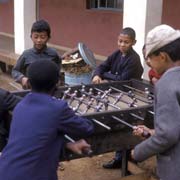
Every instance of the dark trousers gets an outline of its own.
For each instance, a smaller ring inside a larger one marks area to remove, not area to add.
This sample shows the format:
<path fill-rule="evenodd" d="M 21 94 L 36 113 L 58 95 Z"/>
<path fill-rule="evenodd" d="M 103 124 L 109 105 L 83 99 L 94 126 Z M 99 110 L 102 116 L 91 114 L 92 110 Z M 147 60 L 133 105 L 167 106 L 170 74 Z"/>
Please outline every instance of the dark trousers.
<path fill-rule="evenodd" d="M 123 151 L 119 150 L 115 152 L 115 156 L 114 159 L 118 161 L 121 161 L 122 159 L 122 152 Z"/>
<path fill-rule="evenodd" d="M 122 150 L 119 150 L 115 152 L 115 156 L 114 159 L 118 161 L 122 161 Z M 126 150 L 127 152 L 128 159 L 130 157 L 131 149 L 128 149 Z"/>

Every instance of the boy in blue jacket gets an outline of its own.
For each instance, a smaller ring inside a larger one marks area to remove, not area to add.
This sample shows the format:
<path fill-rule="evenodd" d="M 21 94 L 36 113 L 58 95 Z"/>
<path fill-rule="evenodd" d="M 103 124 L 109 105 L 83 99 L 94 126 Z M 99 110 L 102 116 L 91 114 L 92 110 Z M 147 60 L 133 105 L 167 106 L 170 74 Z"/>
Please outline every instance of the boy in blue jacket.
<path fill-rule="evenodd" d="M 52 96 L 59 78 L 59 69 L 54 62 L 46 60 L 37 60 L 29 66 L 27 73 L 28 80 L 32 90 L 29 94 L 27 94 L 15 108 L 13 112 L 13 115 L 8 143 L 5 148 L 4 148 L 0 157 L 0 177 L 4 180 L 19 180 L 17 179 L 36 180 L 44 179 L 51 180 L 57 180 L 57 173 L 56 175 L 60 153 L 65 145 L 65 141 L 64 134 L 67 134 L 71 137 L 77 137 L 82 138 L 89 135 L 93 132 L 93 126 L 91 122 L 85 118 L 77 116 L 72 109 L 69 108 L 66 101 L 56 98 Z M 67 148 L 74 150 L 76 152 L 81 153 L 84 148 L 89 148 L 88 144 L 84 142 L 79 145 L 78 142 L 76 147 L 72 146 L 73 143 L 67 144 Z"/>

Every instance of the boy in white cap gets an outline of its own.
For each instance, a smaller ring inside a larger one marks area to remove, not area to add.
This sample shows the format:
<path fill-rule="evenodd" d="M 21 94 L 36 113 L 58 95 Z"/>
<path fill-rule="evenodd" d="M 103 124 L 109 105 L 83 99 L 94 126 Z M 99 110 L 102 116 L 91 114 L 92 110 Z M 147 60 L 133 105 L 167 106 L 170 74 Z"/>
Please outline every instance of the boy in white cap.
<path fill-rule="evenodd" d="M 138 135 L 142 134 L 142 130 L 149 130 L 151 137 L 138 144 L 131 153 L 132 157 L 137 161 L 142 161 L 154 155 L 158 156 L 157 157 L 157 166 L 158 174 L 161 180 L 180 180 L 180 173 L 179 169 L 180 165 L 180 31 L 176 30 L 171 27 L 167 25 L 160 25 L 151 30 L 148 34 L 146 40 L 146 56 L 152 68 L 159 74 L 163 74 L 160 79 L 155 85 L 155 103 L 154 130 L 149 129 L 145 127 L 141 126 L 134 130 L 134 134 Z"/>

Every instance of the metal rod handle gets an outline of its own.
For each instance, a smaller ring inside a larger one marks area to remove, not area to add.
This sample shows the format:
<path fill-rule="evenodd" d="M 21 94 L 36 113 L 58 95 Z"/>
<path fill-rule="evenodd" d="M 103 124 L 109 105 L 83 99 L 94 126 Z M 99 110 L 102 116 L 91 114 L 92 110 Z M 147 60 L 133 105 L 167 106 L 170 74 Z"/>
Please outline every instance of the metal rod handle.
<path fill-rule="evenodd" d="M 99 125 L 108 130 L 112 130 L 110 129 L 112 128 L 99 121 L 93 118 L 94 119 L 91 119 L 93 122 Z"/>
<path fill-rule="evenodd" d="M 136 126 L 134 126 L 119 118 L 115 116 L 112 116 L 112 118 L 125 125 L 133 129 L 133 130 L 138 127 Z M 150 137 L 152 135 L 150 133 L 144 130 L 141 135 L 146 138 Z"/>
<path fill-rule="evenodd" d="M 86 155 L 90 157 L 91 157 L 93 153 L 92 149 L 86 148 L 85 147 L 82 151 L 84 155 Z M 71 138 L 71 137 L 66 134 L 63 136 L 68 140 L 73 143 L 75 143 L 75 140 Z"/>

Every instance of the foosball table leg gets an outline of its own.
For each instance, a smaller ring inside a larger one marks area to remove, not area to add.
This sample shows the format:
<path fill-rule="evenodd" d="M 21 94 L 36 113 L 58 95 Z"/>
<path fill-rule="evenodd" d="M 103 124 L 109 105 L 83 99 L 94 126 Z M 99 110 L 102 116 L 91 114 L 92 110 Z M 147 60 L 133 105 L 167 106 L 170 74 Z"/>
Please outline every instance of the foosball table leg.
<path fill-rule="evenodd" d="M 125 149 L 123 149 L 122 152 L 122 161 L 121 176 L 123 177 L 128 175 L 128 164 L 129 154 L 129 150 Z"/>

